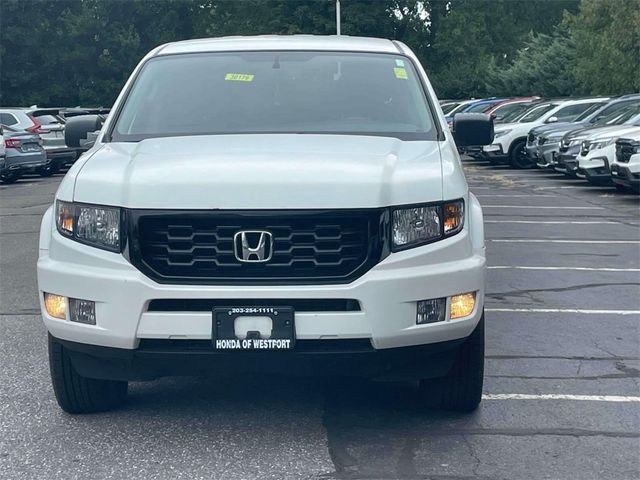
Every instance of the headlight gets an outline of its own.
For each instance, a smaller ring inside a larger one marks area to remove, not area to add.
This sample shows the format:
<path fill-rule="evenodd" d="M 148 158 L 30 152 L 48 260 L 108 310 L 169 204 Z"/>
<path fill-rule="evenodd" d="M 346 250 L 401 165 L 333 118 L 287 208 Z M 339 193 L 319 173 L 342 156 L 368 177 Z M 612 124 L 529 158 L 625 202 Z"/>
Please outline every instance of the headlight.
<path fill-rule="evenodd" d="M 574 138 L 569 141 L 568 146 L 571 146 L 580 145 L 583 140 L 583 138 L 579 137 L 575 138 Z"/>
<path fill-rule="evenodd" d="M 505 135 L 511 132 L 513 130 L 509 129 L 506 129 L 508 130 L 503 130 L 495 132 L 494 135 L 494 139 Z"/>
<path fill-rule="evenodd" d="M 462 230 L 464 222 L 464 200 L 457 200 L 436 205 L 421 205 L 399 209 L 394 209 L 392 213 L 392 229 L 393 250 L 398 251 L 432 242 L 455 234 Z"/>
<path fill-rule="evenodd" d="M 77 241 L 99 248 L 115 252 L 121 252 L 121 210 L 116 207 L 82 204 L 76 204 L 57 200 L 56 207 L 56 226 L 60 234 Z"/>
<path fill-rule="evenodd" d="M 597 150 L 605 147 L 614 143 L 616 139 L 614 136 L 613 138 L 611 138 L 601 139 L 596 142 L 591 142 L 589 145 L 589 150 Z"/>

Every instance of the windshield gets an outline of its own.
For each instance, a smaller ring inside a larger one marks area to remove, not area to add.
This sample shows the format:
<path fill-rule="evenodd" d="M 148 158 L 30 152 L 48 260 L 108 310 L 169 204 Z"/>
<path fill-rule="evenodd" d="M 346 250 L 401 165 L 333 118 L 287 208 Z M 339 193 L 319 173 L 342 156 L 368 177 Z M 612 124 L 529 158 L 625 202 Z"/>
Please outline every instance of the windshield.
<path fill-rule="evenodd" d="M 596 111 L 601 109 L 603 104 L 597 103 L 590 106 L 581 114 L 576 117 L 574 121 L 576 122 L 580 122 L 585 120 L 590 116 Z"/>
<path fill-rule="evenodd" d="M 558 110 L 554 115 L 558 122 L 573 122 L 584 112 L 588 109 L 594 106 L 598 107 L 602 105 L 602 102 L 597 102 L 593 103 L 585 103 L 571 104 L 563 107 Z"/>
<path fill-rule="evenodd" d="M 443 104 L 441 107 L 442 110 L 445 115 L 447 114 L 459 105 L 459 103 L 451 103 L 447 104 Z"/>
<path fill-rule="evenodd" d="M 531 103 L 514 103 L 497 107 L 495 111 L 493 112 L 495 116 L 495 120 L 505 122 L 505 123 L 510 122 L 515 119 L 520 115 L 521 115 L 531 107 Z"/>
<path fill-rule="evenodd" d="M 489 102 L 484 102 L 477 104 L 465 109 L 465 112 L 476 113 L 481 113 L 491 108 L 496 102 L 493 103 Z"/>
<path fill-rule="evenodd" d="M 640 111 L 640 104 L 636 104 L 632 105 L 629 105 L 606 116 L 598 120 L 594 125 L 599 126 L 615 125 L 619 125 L 627 122 L 633 119 Z"/>
<path fill-rule="evenodd" d="M 553 104 L 542 104 L 544 105 L 539 105 L 535 107 L 530 110 L 517 120 L 520 123 L 525 123 L 534 121 L 538 119 L 547 112 L 557 106 Z"/>
<path fill-rule="evenodd" d="M 408 140 L 436 140 L 436 130 L 422 87 L 412 64 L 407 58 L 399 55 L 331 52 L 284 52 L 256 52 L 189 54 L 153 58 L 143 67 L 130 92 L 115 125 L 112 135 L 113 141 L 137 141 L 147 138 L 169 136 L 244 133 L 308 133 L 363 134 L 393 136 Z"/>

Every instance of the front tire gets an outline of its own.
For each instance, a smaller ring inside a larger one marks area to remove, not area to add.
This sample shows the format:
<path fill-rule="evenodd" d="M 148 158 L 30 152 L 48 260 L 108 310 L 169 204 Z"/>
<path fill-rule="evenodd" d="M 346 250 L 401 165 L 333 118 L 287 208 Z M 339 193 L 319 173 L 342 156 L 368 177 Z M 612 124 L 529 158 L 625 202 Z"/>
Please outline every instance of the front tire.
<path fill-rule="evenodd" d="M 50 370 L 52 383 L 56 399 L 60 407 L 66 412 L 72 414 L 80 414 L 100 412 L 111 410 L 123 405 L 126 400 L 128 385 L 126 381 L 118 381 L 94 379 L 81 376 L 75 370 L 68 353 L 62 344 L 49 335 L 48 342 Z"/>
<path fill-rule="evenodd" d="M 6 184 L 12 184 L 16 182 L 20 177 L 18 174 L 10 173 L 6 174 L 0 175 L 0 182 Z"/>
<path fill-rule="evenodd" d="M 59 172 L 60 168 L 59 166 L 52 164 L 50 164 L 43 167 L 42 167 L 38 170 L 38 174 L 42 177 L 50 177 L 54 175 Z"/>
<path fill-rule="evenodd" d="M 485 338 L 484 329 L 484 313 L 478 324 L 472 333 L 464 342 L 459 349 L 457 356 L 451 369 L 446 376 L 441 378 L 421 380 L 419 386 L 420 394 L 429 406 L 442 409 L 463 412 L 470 412 L 476 409 L 480 402 L 482 397 L 484 370 Z"/>
<path fill-rule="evenodd" d="M 528 156 L 526 149 L 526 140 L 521 140 L 516 143 L 511 150 L 509 156 L 511 166 L 516 169 L 524 169 L 533 167 L 534 163 Z"/>

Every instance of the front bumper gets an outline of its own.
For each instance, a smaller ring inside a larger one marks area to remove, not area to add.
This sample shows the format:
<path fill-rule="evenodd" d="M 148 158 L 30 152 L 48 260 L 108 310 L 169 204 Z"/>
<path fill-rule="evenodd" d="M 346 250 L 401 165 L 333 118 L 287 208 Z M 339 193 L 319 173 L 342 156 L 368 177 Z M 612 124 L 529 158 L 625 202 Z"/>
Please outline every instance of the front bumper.
<path fill-rule="evenodd" d="M 640 170 L 633 172 L 629 165 L 625 165 L 617 162 L 611 165 L 610 172 L 612 181 L 616 184 L 632 189 L 636 191 L 640 191 Z"/>
<path fill-rule="evenodd" d="M 482 225 L 481 213 L 470 220 L 461 233 L 447 239 L 420 247 L 392 254 L 352 283 L 337 285 L 268 285 L 252 286 L 159 284 L 147 277 L 128 262 L 122 255 L 97 249 L 63 238 L 52 226 L 52 214 L 50 209 L 43 220 L 40 255 L 37 268 L 41 308 L 46 329 L 56 338 L 79 343 L 126 349 L 137 349 L 141 339 L 190 340 L 211 340 L 212 312 L 194 309 L 184 311 L 149 309 L 152 300 L 223 300 L 229 305 L 253 300 L 257 302 L 324 299 L 348 299 L 358 301 L 359 311 L 301 311 L 295 315 L 296 339 L 303 340 L 368 339 L 375 350 L 438 343 L 465 338 L 473 331 L 482 314 L 484 299 L 485 249 L 472 240 L 472 224 Z M 466 292 L 477 292 L 475 309 L 468 317 L 423 325 L 416 325 L 416 302 L 425 299 L 447 297 Z M 50 317 L 43 307 L 43 292 L 96 302 L 97 325 L 86 325 Z"/>
<path fill-rule="evenodd" d="M 165 376 L 198 375 L 228 376 L 249 373 L 321 376 L 363 377 L 384 381 L 407 381 L 444 376 L 450 369 L 464 340 L 460 339 L 436 344 L 375 350 L 369 341 L 335 340 L 299 340 L 292 351 L 233 352 L 220 352 L 212 349 L 209 340 L 182 341 L 162 340 L 142 340 L 136 350 L 97 346 L 59 340 L 69 354 L 75 370 L 81 375 L 90 378 L 133 381 L 143 381 Z"/>
<path fill-rule="evenodd" d="M 486 160 L 497 163 L 502 163 L 508 161 L 508 154 L 504 152 L 501 144 L 492 144 L 482 148 L 482 154 Z"/>
<path fill-rule="evenodd" d="M 556 163 L 556 159 L 555 158 L 557 154 L 559 146 L 558 142 L 553 143 L 546 143 L 542 145 L 536 145 L 536 154 L 535 159 L 539 168 L 552 169 Z"/>

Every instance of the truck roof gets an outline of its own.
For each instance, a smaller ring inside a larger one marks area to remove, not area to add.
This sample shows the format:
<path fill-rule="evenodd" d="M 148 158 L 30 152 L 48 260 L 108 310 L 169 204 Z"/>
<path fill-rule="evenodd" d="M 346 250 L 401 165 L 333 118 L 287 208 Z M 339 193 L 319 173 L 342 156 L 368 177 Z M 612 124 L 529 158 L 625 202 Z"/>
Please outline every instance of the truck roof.
<path fill-rule="evenodd" d="M 189 40 L 170 43 L 161 46 L 156 49 L 153 56 L 186 53 L 211 52 L 227 51 L 288 50 L 342 51 L 388 53 L 403 54 L 400 45 L 390 40 L 378 38 L 329 35 L 264 35 L 260 36 L 235 36 Z"/>

